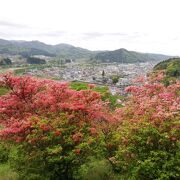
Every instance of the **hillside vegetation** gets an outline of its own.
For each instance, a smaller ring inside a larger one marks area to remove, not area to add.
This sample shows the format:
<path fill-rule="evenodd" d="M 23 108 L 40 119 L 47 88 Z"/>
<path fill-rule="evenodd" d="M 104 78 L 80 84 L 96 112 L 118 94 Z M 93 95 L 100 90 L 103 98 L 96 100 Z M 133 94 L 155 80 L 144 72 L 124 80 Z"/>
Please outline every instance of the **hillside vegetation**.
<path fill-rule="evenodd" d="M 138 180 L 178 180 L 180 177 L 180 134 L 179 130 L 180 122 L 180 103 L 180 84 L 178 80 L 166 87 L 161 81 L 164 77 L 160 73 L 153 77 L 148 77 L 147 81 L 137 86 L 131 86 L 126 89 L 126 93 L 132 94 L 121 100 L 122 105 L 120 107 L 113 103 L 107 88 L 99 88 L 94 85 L 90 84 L 69 83 L 23 76 L 13 76 L 10 74 L 1 75 L 0 82 L 0 87 L 9 90 L 1 95 L 0 100 L 0 174 L 0 178 L 24 180 L 119 180 L 127 179 Z"/>
<path fill-rule="evenodd" d="M 173 59 L 169 59 L 165 61 L 158 63 L 154 68 L 154 70 L 163 70 L 165 71 L 167 76 L 171 77 L 175 77 L 180 78 L 180 58 L 171 58 Z"/>
<path fill-rule="evenodd" d="M 168 56 L 157 54 L 140 53 L 132 51 L 129 51 L 125 49 L 118 49 L 120 50 L 111 51 L 101 52 L 96 54 L 94 59 L 100 62 L 110 62 L 127 63 L 144 62 L 151 61 L 155 61 L 164 60 L 170 57 Z"/>
<path fill-rule="evenodd" d="M 28 57 L 27 59 L 27 63 L 30 64 L 46 64 L 46 61 L 42 59 L 33 57 Z"/>
<path fill-rule="evenodd" d="M 166 60 L 159 63 L 154 67 L 154 70 L 153 73 L 155 77 L 157 75 L 155 74 L 159 74 L 163 75 L 162 84 L 163 82 L 166 86 L 170 86 L 169 85 L 174 83 L 178 80 L 180 79 L 180 58 L 173 58 Z"/>

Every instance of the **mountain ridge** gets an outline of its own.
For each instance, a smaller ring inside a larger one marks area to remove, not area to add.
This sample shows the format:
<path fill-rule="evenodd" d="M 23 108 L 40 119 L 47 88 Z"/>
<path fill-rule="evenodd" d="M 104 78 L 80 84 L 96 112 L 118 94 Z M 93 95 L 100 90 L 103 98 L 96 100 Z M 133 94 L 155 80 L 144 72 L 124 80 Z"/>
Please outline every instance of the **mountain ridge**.
<path fill-rule="evenodd" d="M 145 53 L 133 51 L 128 51 L 127 49 L 123 48 L 117 49 L 112 51 L 108 50 L 104 51 L 93 51 L 79 47 L 76 47 L 72 45 L 64 43 L 53 45 L 46 44 L 46 43 L 35 40 L 31 41 L 17 40 L 8 40 L 0 39 L 0 54 L 18 55 L 22 55 L 23 57 L 27 57 L 35 55 L 42 55 L 54 57 L 56 56 L 66 58 L 75 59 L 86 59 L 86 61 L 95 62 L 117 62 L 122 63 L 120 62 L 127 63 L 140 62 L 164 60 L 174 56 L 170 56 L 161 54 L 149 53 Z"/>
<path fill-rule="evenodd" d="M 148 53 L 144 53 L 133 51 L 129 51 L 126 49 L 122 48 L 120 49 L 119 49 L 112 51 L 101 52 L 97 54 L 96 53 L 95 59 L 98 61 L 103 62 L 116 62 L 127 63 L 140 62 L 153 61 L 157 61 L 164 60 L 171 57 L 171 56 L 160 54 Z"/>

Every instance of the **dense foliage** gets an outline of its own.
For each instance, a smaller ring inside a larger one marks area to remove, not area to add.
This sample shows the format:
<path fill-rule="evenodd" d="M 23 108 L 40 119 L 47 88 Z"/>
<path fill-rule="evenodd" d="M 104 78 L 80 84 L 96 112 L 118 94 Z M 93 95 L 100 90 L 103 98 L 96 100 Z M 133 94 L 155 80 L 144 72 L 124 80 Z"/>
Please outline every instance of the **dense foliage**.
<path fill-rule="evenodd" d="M 140 53 L 132 51 L 128 51 L 128 50 L 121 48 L 123 49 L 120 49 L 112 51 L 108 51 L 100 52 L 95 55 L 94 60 L 96 60 L 100 62 L 110 62 L 127 63 L 144 62 L 152 61 L 156 61 L 161 60 L 161 61 L 166 59 L 169 58 L 168 56 L 157 54 Z"/>
<path fill-rule="evenodd" d="M 99 180 L 120 179 L 149 180 L 157 179 L 162 180 L 179 179 L 180 169 L 180 146 L 179 142 L 180 112 L 180 83 L 177 81 L 168 86 L 162 85 L 163 74 L 160 74 L 155 77 L 151 77 L 141 85 L 128 87 L 126 90 L 129 95 L 123 106 L 115 109 L 108 105 L 113 105 L 106 96 L 107 91 L 103 88 L 96 87 L 92 85 L 74 83 L 70 84 L 56 81 L 38 79 L 30 77 L 14 77 L 7 73 L 0 78 L 0 86 L 8 89 L 7 94 L 0 97 L 0 121 L 1 127 L 0 134 L 2 145 L 0 149 L 1 154 L 0 159 L 1 163 L 9 161 L 10 165 L 19 174 L 18 179 L 45 179 L 49 180 L 54 179 L 61 180 L 65 179 L 70 180 L 79 179 L 95 179 Z"/>
<path fill-rule="evenodd" d="M 42 59 L 34 57 L 28 57 L 27 59 L 27 63 L 30 64 L 44 64 L 47 62 L 43 59 Z"/>
<path fill-rule="evenodd" d="M 114 157 L 111 158 L 112 162 L 119 172 L 125 175 L 127 179 L 163 179 L 178 179 L 180 176 L 180 146 L 179 142 L 180 134 L 179 130 L 180 124 L 180 83 L 178 82 L 167 87 L 157 81 L 162 80 L 158 77 L 155 79 L 151 79 L 142 86 L 130 86 L 125 90 L 132 95 L 124 108 L 118 109 L 116 113 L 121 114 L 119 118 L 121 122 L 117 131 L 119 135 L 119 148 Z"/>
<path fill-rule="evenodd" d="M 154 70 L 165 70 L 167 76 L 172 77 L 180 78 L 180 58 L 171 58 L 173 59 L 169 59 L 165 61 L 158 63 L 154 68 Z"/>
<path fill-rule="evenodd" d="M 93 155 L 99 156 L 97 152 L 103 151 L 104 146 L 101 142 L 101 138 L 104 138 L 103 133 L 107 130 L 109 125 L 113 122 L 113 117 L 110 112 L 107 103 L 102 101 L 100 95 L 94 91 L 88 90 L 75 91 L 69 88 L 67 83 L 63 83 L 47 80 L 39 80 L 28 77 L 13 77 L 10 75 L 6 75 L 2 77 L 1 86 L 7 87 L 11 90 L 10 93 L 1 97 L 0 102 L 1 109 L 0 120 L 3 129 L 1 132 L 1 139 L 19 144 L 21 145 L 17 147 L 17 159 L 14 160 L 16 169 L 22 172 L 22 177 L 26 176 L 28 173 L 42 176 L 42 178 L 49 178 L 53 179 L 57 177 L 64 179 L 71 179 L 78 167 L 86 161 L 86 157 Z"/>
<path fill-rule="evenodd" d="M 12 61 L 8 58 L 1 58 L 0 61 L 0 66 L 5 65 L 11 65 L 12 63 Z"/>

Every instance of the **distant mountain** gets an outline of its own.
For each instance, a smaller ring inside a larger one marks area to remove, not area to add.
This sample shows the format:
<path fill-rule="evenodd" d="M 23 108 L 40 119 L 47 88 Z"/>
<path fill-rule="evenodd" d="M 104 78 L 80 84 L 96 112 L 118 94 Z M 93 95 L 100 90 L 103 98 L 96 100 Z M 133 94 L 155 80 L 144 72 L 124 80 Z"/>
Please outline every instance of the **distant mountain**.
<path fill-rule="evenodd" d="M 51 52 L 51 46 L 49 45 L 47 45 L 38 41 L 29 41 L 31 42 L 25 41 L 9 41 L 1 39 L 0 40 L 0 54 L 18 55 L 23 55 L 21 56 L 27 57 L 33 55 L 40 55 L 51 56 L 55 56 L 55 54 Z"/>
<path fill-rule="evenodd" d="M 158 54 L 146 53 L 141 53 L 132 51 L 128 51 L 128 50 L 122 48 L 114 51 L 108 51 L 97 53 L 94 58 L 94 60 L 102 62 L 112 62 L 125 63 L 142 62 L 153 61 L 157 61 L 164 60 L 170 58 L 170 56 Z"/>
<path fill-rule="evenodd" d="M 71 59 L 87 58 L 89 59 L 90 56 L 94 53 L 93 51 L 89 51 L 89 50 L 78 47 L 75 47 L 71 45 L 67 44 L 60 44 L 52 46 L 54 47 L 55 53 L 56 55 L 61 56 L 67 57 Z"/>
<path fill-rule="evenodd" d="M 2 54 L 17 55 L 15 54 L 21 55 L 25 57 L 36 55 L 55 56 L 59 56 L 67 58 L 75 59 L 84 58 L 89 58 L 89 57 L 92 53 L 93 52 L 82 48 L 71 46 L 73 45 L 64 44 L 52 45 L 48 45 L 44 43 L 37 41 L 11 41 L 0 39 L 0 54 Z"/>
<path fill-rule="evenodd" d="M 48 45 L 44 43 L 37 41 L 14 41 L 16 40 L 11 41 L 0 39 L 0 54 L 17 55 L 22 55 L 23 57 L 27 57 L 35 55 L 40 55 L 51 56 L 51 57 L 55 56 L 59 56 L 64 58 L 75 59 L 85 59 L 86 61 L 93 62 L 112 62 L 127 63 L 140 62 L 153 61 L 157 61 L 164 60 L 170 58 L 170 56 L 163 55 L 159 54 L 141 53 L 132 51 L 129 51 L 125 49 L 120 49 L 113 51 L 92 51 L 78 47 L 74 47 L 74 46 L 68 44 Z"/>

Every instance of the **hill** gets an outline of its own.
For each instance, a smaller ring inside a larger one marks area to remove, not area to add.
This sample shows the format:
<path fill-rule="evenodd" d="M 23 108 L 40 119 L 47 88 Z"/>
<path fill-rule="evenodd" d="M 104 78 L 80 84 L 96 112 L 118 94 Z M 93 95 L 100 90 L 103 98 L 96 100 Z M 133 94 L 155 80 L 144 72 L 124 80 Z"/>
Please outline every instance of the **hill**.
<path fill-rule="evenodd" d="M 66 44 L 50 45 L 37 41 L 9 41 L 1 39 L 0 40 L 0 54 L 19 55 L 23 55 L 21 56 L 26 57 L 34 55 L 43 55 L 52 57 L 55 56 L 60 56 L 68 58 L 76 59 L 77 58 L 89 58 L 89 57 L 92 53 L 91 51 L 81 48 Z"/>
<path fill-rule="evenodd" d="M 42 55 L 49 56 L 53 56 L 55 55 L 48 50 L 49 49 L 51 49 L 46 44 L 36 41 L 29 41 L 31 42 L 23 41 L 9 41 L 0 39 L 0 54 L 17 55 L 22 55 L 23 57 L 27 57 L 33 55 Z"/>
<path fill-rule="evenodd" d="M 180 58 L 172 58 L 167 60 L 166 60 L 159 63 L 154 67 L 154 70 L 163 70 L 165 71 L 167 76 L 171 77 L 175 77 L 179 78 L 180 76 Z"/>
<path fill-rule="evenodd" d="M 102 62 L 111 62 L 128 63 L 139 62 L 154 61 L 158 61 L 167 59 L 171 56 L 162 55 L 160 54 L 142 53 L 131 51 L 129 51 L 125 49 L 120 49 L 113 51 L 109 51 L 97 53 L 95 57 L 94 56 L 94 60 Z"/>
<path fill-rule="evenodd" d="M 94 52 L 89 50 L 78 47 L 74 47 L 74 46 L 67 44 L 62 44 L 64 43 L 60 44 L 54 46 L 55 54 L 59 56 L 66 57 L 72 59 L 88 58 L 89 60 L 89 58 Z"/>
<path fill-rule="evenodd" d="M 42 42 L 36 41 L 11 41 L 0 39 L 0 54 L 13 55 L 22 55 L 23 57 L 27 57 L 35 55 L 43 55 L 53 57 L 57 56 L 65 58 L 77 60 L 78 59 L 85 59 L 86 61 L 95 62 L 108 62 L 129 63 L 139 62 L 154 61 L 161 61 L 170 58 L 170 56 L 162 55 L 160 54 L 142 53 L 137 52 L 133 51 L 129 51 L 125 49 L 120 49 L 112 51 L 92 51 L 78 47 L 73 46 L 68 44 L 49 45 Z"/>

